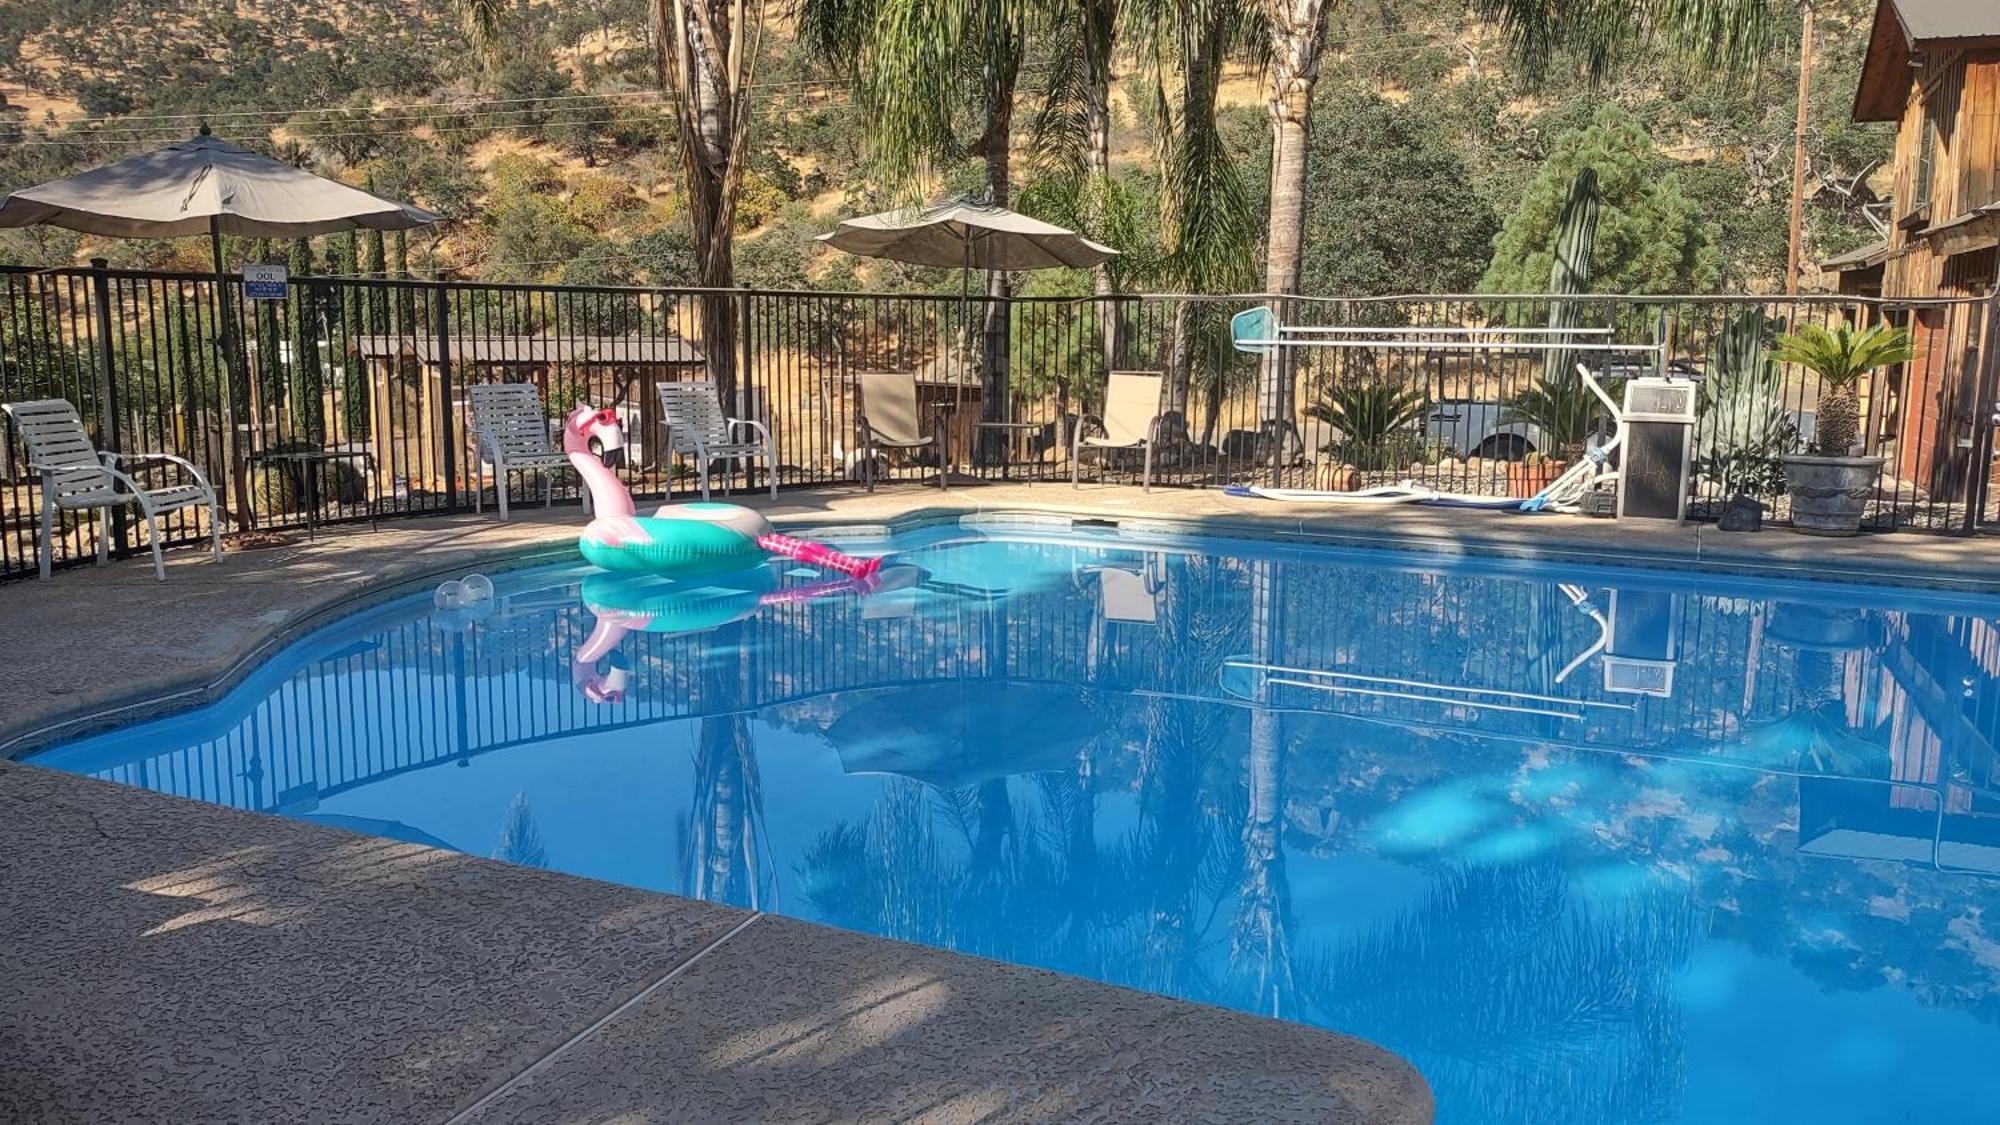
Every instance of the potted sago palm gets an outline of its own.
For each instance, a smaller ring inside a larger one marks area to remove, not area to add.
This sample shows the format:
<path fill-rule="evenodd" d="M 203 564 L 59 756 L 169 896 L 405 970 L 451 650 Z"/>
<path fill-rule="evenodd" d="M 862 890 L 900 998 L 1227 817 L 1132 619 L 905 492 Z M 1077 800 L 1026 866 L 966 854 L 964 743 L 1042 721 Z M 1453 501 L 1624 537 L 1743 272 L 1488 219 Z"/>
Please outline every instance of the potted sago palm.
<path fill-rule="evenodd" d="M 1776 362 L 1798 364 L 1815 373 L 1821 380 L 1813 444 L 1809 452 L 1783 456 L 1793 527 L 1801 533 L 1831 536 L 1850 536 L 1858 533 L 1867 498 L 1875 489 L 1885 458 L 1853 455 L 1859 428 L 1858 390 L 1861 378 L 1871 371 L 1909 361 L 1915 354 L 1907 331 L 1880 325 L 1857 330 L 1844 323 L 1831 331 L 1815 325 L 1804 325 L 1779 340 L 1772 354 Z"/>

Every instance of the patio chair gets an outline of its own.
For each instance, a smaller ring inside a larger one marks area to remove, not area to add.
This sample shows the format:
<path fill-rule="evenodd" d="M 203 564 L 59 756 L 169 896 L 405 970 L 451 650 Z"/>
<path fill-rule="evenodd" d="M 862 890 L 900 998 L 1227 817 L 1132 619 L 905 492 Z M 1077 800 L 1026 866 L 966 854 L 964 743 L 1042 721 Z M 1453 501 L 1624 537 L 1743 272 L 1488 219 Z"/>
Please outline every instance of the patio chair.
<path fill-rule="evenodd" d="M 694 457 L 703 501 L 709 500 L 711 463 L 718 460 L 737 460 L 748 471 L 750 461 L 761 458 L 768 468 L 770 497 L 777 496 L 778 472 L 769 428 L 759 421 L 727 417 L 723 412 L 718 387 L 713 381 L 662 382 L 657 389 L 666 430 L 666 444 L 670 454 L 686 454 Z M 752 430 L 751 440 L 737 440 L 740 429 Z"/>
<path fill-rule="evenodd" d="M 473 385 L 466 392 L 472 415 L 470 430 L 480 465 L 493 464 L 499 515 L 503 521 L 509 520 L 509 473 L 516 471 L 542 472 L 545 508 L 553 503 L 553 480 L 548 470 L 570 467 L 567 455 L 552 441 L 549 419 L 536 387 L 526 383 L 492 383 Z M 475 510 L 483 515 L 483 488 L 475 481 Z"/>
<path fill-rule="evenodd" d="M 921 430 L 915 376 L 906 372 L 864 372 L 856 375 L 857 410 L 856 422 L 866 488 L 872 492 L 875 486 L 877 461 L 884 449 L 907 450 L 938 448 L 939 487 L 945 487 L 948 461 L 937 434 L 924 435 Z"/>
<path fill-rule="evenodd" d="M 42 493 L 39 576 L 51 576 L 56 514 L 60 511 L 119 508 L 128 505 L 138 506 L 146 521 L 156 580 L 165 581 L 158 516 L 199 505 L 209 509 L 212 556 L 219 560 L 221 515 L 215 492 L 203 474 L 187 459 L 163 453 L 113 453 L 96 451 L 75 407 L 63 399 L 49 399 L 0 404 L 13 422 L 29 452 L 28 469 L 41 475 Z M 168 463 L 180 466 L 194 481 L 155 489 L 144 488 L 118 466 L 131 463 Z M 108 537 L 100 528 L 95 548 L 98 563 L 108 558 Z"/>
<path fill-rule="evenodd" d="M 1105 451 L 1140 449 L 1144 451 L 1143 489 L 1149 490 L 1160 415 L 1160 401 L 1163 376 L 1158 372 L 1113 371 L 1107 380 L 1103 416 L 1097 419 L 1087 415 L 1080 419 L 1072 432 L 1071 466 L 1073 487 L 1079 487 L 1082 453 L 1088 449 L 1098 450 L 1101 476 Z M 1102 436 L 1083 436 L 1093 424 L 1104 432 Z"/>
<path fill-rule="evenodd" d="M 1157 625 L 1160 594 L 1165 590 L 1167 582 L 1165 556 L 1148 554 L 1139 562 L 1097 563 L 1073 567 L 1072 582 L 1080 590 L 1089 589 L 1088 579 L 1094 576 L 1098 619 L 1108 623 Z"/>

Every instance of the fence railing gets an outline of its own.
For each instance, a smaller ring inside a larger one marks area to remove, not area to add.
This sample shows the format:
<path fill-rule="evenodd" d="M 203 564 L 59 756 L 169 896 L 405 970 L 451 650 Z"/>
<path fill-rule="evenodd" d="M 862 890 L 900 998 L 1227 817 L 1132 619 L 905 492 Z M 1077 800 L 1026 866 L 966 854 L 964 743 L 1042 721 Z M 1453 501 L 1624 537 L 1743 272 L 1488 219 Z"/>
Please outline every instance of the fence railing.
<path fill-rule="evenodd" d="M 731 411 L 771 425 L 784 487 L 858 482 L 855 378 L 866 371 L 911 373 L 926 417 L 942 428 L 954 471 L 982 479 L 1067 479 L 1071 432 L 1097 411 L 1107 371 L 1133 369 L 1166 374 L 1157 481 L 1187 487 L 1253 482 L 1343 488 L 1410 478 L 1445 491 L 1528 495 L 1606 422 L 1540 354 L 1497 347 L 1298 350 L 1269 361 L 1233 348 L 1227 319 L 1265 297 L 1166 295 L 1046 298 L 511 285 L 390 279 L 293 277 L 281 300 L 247 300 L 239 277 L 92 268 L 0 271 L 0 401 L 59 396 L 75 402 L 104 450 L 176 452 L 205 468 L 236 527 L 296 527 L 307 521 L 464 511 L 495 482 L 467 444 L 465 387 L 494 380 L 535 382 L 554 418 L 579 401 L 616 405 L 632 439 L 620 475 L 644 499 L 685 493 L 692 475 L 667 452 L 657 384 L 707 376 L 727 387 Z M 1861 389 L 1864 445 L 1889 461 L 1868 510 L 1867 527 L 1967 533 L 1994 521 L 1988 486 L 1996 376 L 1993 303 L 1976 299 L 1891 303 L 1846 297 L 1425 296 L 1280 299 L 1287 324 L 1408 326 L 1567 324 L 1606 329 L 1621 343 L 1663 342 L 1675 367 L 1705 376 L 1694 519 L 1711 518 L 1730 494 L 1756 494 L 1785 516 L 1774 459 L 1811 436 L 1822 389 L 1808 372 L 1765 365 L 1743 347 L 1801 323 L 1899 322 L 1918 338 L 1916 360 L 1870 378 Z M 0 447 L 0 579 L 33 570 L 41 494 L 11 433 Z M 57 561 L 91 557 L 100 531 L 122 552 L 141 548 L 139 526 L 66 511 L 58 522 Z M 182 509 L 165 520 L 166 540 L 191 543 L 206 534 L 206 513 Z M 882 466 L 888 479 L 929 477 L 937 466 L 928 453 Z M 1113 454 L 1086 473 L 1136 481 L 1139 461 Z M 1638 353 L 1590 360 L 1612 378 L 1637 371 Z M 555 496 L 575 498 L 575 480 L 557 473 Z"/>

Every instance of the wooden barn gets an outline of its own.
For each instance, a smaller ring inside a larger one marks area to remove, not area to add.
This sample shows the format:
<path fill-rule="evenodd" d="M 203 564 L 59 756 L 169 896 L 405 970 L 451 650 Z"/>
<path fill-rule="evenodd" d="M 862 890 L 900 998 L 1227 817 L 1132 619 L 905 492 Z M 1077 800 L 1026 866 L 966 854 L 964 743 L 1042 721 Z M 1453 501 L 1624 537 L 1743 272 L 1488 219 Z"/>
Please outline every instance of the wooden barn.
<path fill-rule="evenodd" d="M 1856 121 L 1898 122 L 1891 203 L 1885 239 L 1822 263 L 1842 293 L 1902 300 L 1985 297 L 2000 279 L 2000 0 L 1879 0 L 1852 114 Z M 1918 353 L 1892 395 L 1871 396 L 1870 445 L 1891 456 L 1894 475 L 1936 493 L 1956 486 L 1970 468 L 1965 459 L 1978 445 L 1980 390 L 1990 319 L 1980 305 L 1889 306 L 1885 316 L 1911 330 Z"/>

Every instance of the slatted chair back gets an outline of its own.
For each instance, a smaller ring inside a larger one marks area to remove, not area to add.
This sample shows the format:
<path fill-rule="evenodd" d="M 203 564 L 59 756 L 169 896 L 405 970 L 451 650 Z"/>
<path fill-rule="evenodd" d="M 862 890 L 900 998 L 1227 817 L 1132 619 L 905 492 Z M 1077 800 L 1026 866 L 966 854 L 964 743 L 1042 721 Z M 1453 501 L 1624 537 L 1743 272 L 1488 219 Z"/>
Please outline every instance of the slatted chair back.
<path fill-rule="evenodd" d="M 668 428 L 667 441 L 671 453 L 695 454 L 697 443 L 710 449 L 730 443 L 729 427 L 721 406 L 719 390 L 713 381 L 689 381 L 659 384 L 659 394 L 664 422 Z"/>
<path fill-rule="evenodd" d="M 1108 442 L 1120 445 L 1135 445 L 1148 439 L 1152 424 L 1159 412 L 1163 376 L 1158 372 L 1114 371 L 1108 377 L 1102 418 Z"/>
<path fill-rule="evenodd" d="M 472 423 L 483 445 L 511 459 L 557 452 L 550 435 L 550 423 L 537 389 L 528 383 L 492 383 L 471 386 L 467 392 L 472 414 Z"/>
<path fill-rule="evenodd" d="M 94 507 L 118 502 L 116 482 L 103 464 L 74 406 L 63 399 L 46 399 L 0 405 L 11 418 L 28 451 L 30 463 L 38 468 L 56 470 L 48 476 L 57 506 L 65 508 Z"/>
<path fill-rule="evenodd" d="M 907 445 L 919 444 L 924 440 L 920 426 L 915 377 L 907 372 L 864 372 L 856 374 L 857 388 L 866 422 L 876 437 L 892 443 Z"/>

